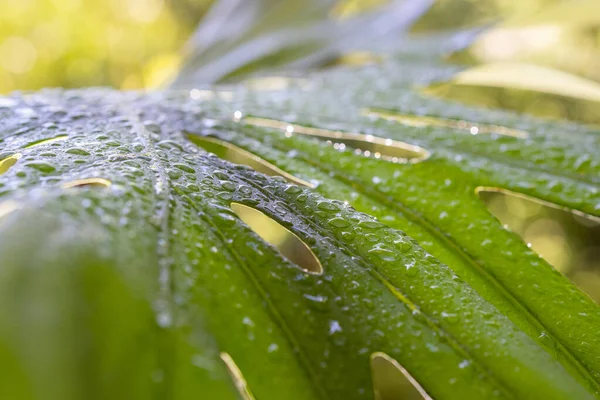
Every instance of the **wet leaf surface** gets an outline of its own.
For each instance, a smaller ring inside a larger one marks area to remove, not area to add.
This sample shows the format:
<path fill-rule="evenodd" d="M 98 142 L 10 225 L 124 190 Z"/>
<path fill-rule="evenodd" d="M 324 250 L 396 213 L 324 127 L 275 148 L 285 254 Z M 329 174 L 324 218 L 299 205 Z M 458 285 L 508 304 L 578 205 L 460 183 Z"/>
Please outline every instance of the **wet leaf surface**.
<path fill-rule="evenodd" d="M 498 398 L 584 399 L 597 397 L 600 380 L 600 307 L 495 220 L 477 196 L 476 187 L 501 188 L 600 217 L 600 132 L 592 127 L 470 107 L 421 94 L 419 87 L 450 79 L 459 68 L 443 64 L 418 46 L 404 45 L 397 53 L 387 48 L 384 63 L 360 68 L 339 67 L 304 77 L 302 85 L 287 84 L 283 90 L 256 90 L 243 85 L 230 87 L 228 99 L 186 91 L 135 93 L 103 89 L 51 90 L 13 95 L 0 110 L 0 361 L 8 375 L 0 381 L 7 398 L 142 398 L 371 399 L 374 395 L 370 366 L 371 355 L 380 352 L 396 360 L 433 399 Z M 322 266 L 322 274 L 306 272 L 255 233 L 231 208 L 232 203 L 257 210 L 305 242 Z M 268 176 L 208 153 L 192 139 L 196 136 L 230 144 L 278 168 L 285 176 Z M 427 150 L 428 157 L 412 162 L 394 162 L 367 152 L 370 136 Z M 346 140 L 297 133 L 287 125 L 337 132 Z M 478 125 L 527 135 L 508 135 L 472 129 Z M 283 122 L 275 126 L 255 126 L 251 117 Z M 412 116 L 410 125 L 389 116 Z M 300 186 L 285 181 L 291 177 L 311 185 Z M 364 111 L 385 111 L 385 117 Z M 421 115 L 428 123 L 415 125 Z"/>

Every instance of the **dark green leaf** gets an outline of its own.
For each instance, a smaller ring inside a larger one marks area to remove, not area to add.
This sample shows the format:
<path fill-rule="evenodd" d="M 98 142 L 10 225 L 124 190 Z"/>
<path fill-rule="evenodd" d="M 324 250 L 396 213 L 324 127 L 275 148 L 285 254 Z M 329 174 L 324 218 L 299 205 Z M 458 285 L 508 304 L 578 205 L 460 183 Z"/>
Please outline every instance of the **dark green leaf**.
<path fill-rule="evenodd" d="M 2 374 L 4 398 L 235 398 L 244 383 L 256 399 L 372 399 L 370 355 L 381 352 L 398 361 L 435 400 L 502 398 L 584 399 L 597 397 L 600 378 L 600 307 L 533 252 L 490 214 L 475 194 L 478 187 L 503 188 L 600 217 L 599 138 L 596 128 L 474 108 L 424 96 L 414 87 L 448 79 L 458 68 L 441 64 L 416 46 L 386 53 L 386 63 L 363 68 L 338 68 L 310 75 L 277 91 L 251 90 L 243 84 L 214 92 L 190 91 L 141 94 L 98 89 L 72 91 L 50 90 L 3 99 L 0 115 L 2 150 L 2 171 L 0 185 L 0 364 L 10 375 Z M 252 231 L 230 207 L 233 202 L 259 210 L 305 242 L 320 261 L 323 274 L 305 273 Z M 245 150 L 314 187 L 305 189 L 205 153 L 195 136 L 210 138 Z M 429 157 L 416 163 L 365 156 L 374 137 L 407 143 L 427 151 Z"/>

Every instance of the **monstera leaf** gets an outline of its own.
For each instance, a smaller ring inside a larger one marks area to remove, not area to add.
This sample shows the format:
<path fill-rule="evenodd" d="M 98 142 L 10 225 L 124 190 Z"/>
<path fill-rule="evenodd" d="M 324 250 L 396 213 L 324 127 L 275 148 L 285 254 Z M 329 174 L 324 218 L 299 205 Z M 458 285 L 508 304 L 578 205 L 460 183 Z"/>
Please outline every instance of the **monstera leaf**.
<path fill-rule="evenodd" d="M 600 307 L 496 220 L 477 196 L 478 190 L 511 191 L 596 217 L 600 216 L 599 131 L 593 127 L 470 107 L 423 95 L 419 87 L 451 80 L 460 67 L 444 64 L 439 55 L 455 45 L 456 36 L 440 36 L 427 46 L 418 37 L 381 50 L 382 63 L 358 68 L 339 67 L 294 78 L 272 77 L 211 89 L 141 93 L 104 89 L 54 90 L 17 94 L 0 99 L 0 389 L 5 399 L 155 398 L 214 399 L 392 399 L 370 366 L 384 363 L 408 374 L 424 395 L 436 399 L 597 399 L 600 385 Z"/>

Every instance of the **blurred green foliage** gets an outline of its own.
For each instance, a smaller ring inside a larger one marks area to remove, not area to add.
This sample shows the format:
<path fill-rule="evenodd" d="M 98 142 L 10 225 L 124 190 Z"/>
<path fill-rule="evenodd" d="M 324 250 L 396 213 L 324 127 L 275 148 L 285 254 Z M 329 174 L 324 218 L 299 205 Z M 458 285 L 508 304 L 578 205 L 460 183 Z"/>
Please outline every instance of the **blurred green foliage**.
<path fill-rule="evenodd" d="M 191 33 L 209 5 L 210 0 L 104 0 L 0 0 L 0 94 L 19 89 L 34 89 L 50 86 L 72 87 L 106 85 L 126 89 L 156 86 L 178 67 L 180 60 L 180 48 Z"/>
<path fill-rule="evenodd" d="M 449 61 L 469 65 L 477 65 L 497 63 L 526 63 L 550 68 L 589 80 L 591 86 L 600 81 L 600 2 L 596 0 L 542 0 L 506 1 L 440 0 L 430 13 L 420 20 L 415 29 L 420 30 L 433 26 L 443 28 L 468 26 L 489 23 L 490 27 L 468 49 L 449 55 Z M 598 101 L 525 90 L 508 86 L 504 87 L 466 86 L 444 87 L 443 96 L 471 104 L 495 108 L 502 108 L 554 119 L 567 119 L 594 124 L 600 123 L 597 111 Z M 457 18 L 443 18 L 450 14 Z"/>
<path fill-rule="evenodd" d="M 126 89 L 157 86 L 175 73 L 181 62 L 181 48 L 211 4 L 211 0 L 0 0 L 0 94 L 22 89 L 35 89 L 48 86 L 71 87 L 105 85 Z M 413 27 L 416 32 L 475 26 L 490 23 L 497 23 L 469 49 L 453 56 L 456 62 L 481 63 L 506 60 L 536 62 L 600 81 L 600 3 L 595 0 L 527 0 L 521 1 L 489 0 L 438 0 L 428 14 Z M 333 15 L 343 18 L 383 4 L 390 0 L 341 0 L 333 11 Z"/>

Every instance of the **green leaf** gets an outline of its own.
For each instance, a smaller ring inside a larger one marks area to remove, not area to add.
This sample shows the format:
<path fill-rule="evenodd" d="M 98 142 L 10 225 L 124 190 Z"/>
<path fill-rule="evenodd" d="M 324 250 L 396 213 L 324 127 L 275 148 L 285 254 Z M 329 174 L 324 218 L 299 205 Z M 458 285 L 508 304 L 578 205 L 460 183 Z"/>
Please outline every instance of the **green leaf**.
<path fill-rule="evenodd" d="M 143 94 L 94 89 L 16 94 L 0 101 L 0 172 L 0 358 L 3 398 L 140 398 L 371 399 L 374 395 L 370 368 L 371 356 L 383 354 L 399 363 L 433 399 L 597 399 L 600 380 L 600 307 L 525 245 L 519 237 L 502 227 L 476 196 L 479 187 L 501 188 L 600 217 L 599 138 L 597 128 L 465 106 L 421 94 L 419 87 L 451 79 L 459 67 L 446 65 L 406 38 L 397 52 L 387 47 L 383 64 L 361 68 L 340 67 L 289 80 L 283 90 L 253 90 L 243 84 L 213 91 L 170 91 Z M 251 230 L 251 217 L 236 214 L 247 207 L 268 216 L 287 240 L 301 240 L 308 247 L 298 263 L 314 254 L 323 270 L 303 268 L 283 257 L 285 242 Z M 207 141 L 225 159 L 237 154 L 236 163 L 252 161 L 274 178 L 203 151 Z M 452 47 L 455 36 L 450 36 L 434 48 Z M 284 181 L 292 175 L 303 187 Z"/>
<path fill-rule="evenodd" d="M 321 66 L 343 54 L 359 49 L 372 49 L 374 42 L 397 42 L 398 36 L 409 28 L 411 24 L 431 6 L 433 0 L 396 0 L 378 10 L 343 20 L 331 19 L 332 10 L 337 3 L 332 0 L 305 0 L 301 2 L 294 0 L 218 0 L 211 8 L 186 45 L 186 61 L 171 86 L 187 88 L 193 85 L 206 85 L 260 73 L 264 74 L 273 71 L 300 71 Z"/>

